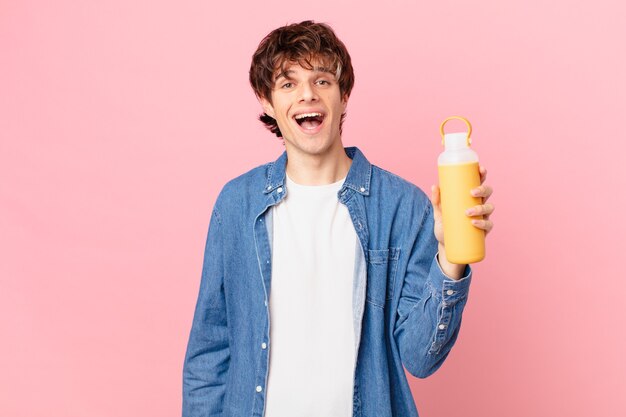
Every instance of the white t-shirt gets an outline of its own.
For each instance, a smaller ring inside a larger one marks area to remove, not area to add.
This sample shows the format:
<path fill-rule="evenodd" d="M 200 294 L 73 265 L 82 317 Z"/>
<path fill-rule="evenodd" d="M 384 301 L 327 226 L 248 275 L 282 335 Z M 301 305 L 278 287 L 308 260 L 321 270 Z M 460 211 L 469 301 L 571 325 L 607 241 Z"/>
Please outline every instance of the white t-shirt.
<path fill-rule="evenodd" d="M 272 273 L 270 299 L 270 356 L 266 403 L 266 417 L 352 417 L 355 352 L 352 299 L 355 253 L 358 240 L 346 206 L 339 202 L 337 194 L 346 178 L 329 185 L 313 186 L 298 185 L 287 176 L 285 200 L 273 207 L 273 236 Z"/>

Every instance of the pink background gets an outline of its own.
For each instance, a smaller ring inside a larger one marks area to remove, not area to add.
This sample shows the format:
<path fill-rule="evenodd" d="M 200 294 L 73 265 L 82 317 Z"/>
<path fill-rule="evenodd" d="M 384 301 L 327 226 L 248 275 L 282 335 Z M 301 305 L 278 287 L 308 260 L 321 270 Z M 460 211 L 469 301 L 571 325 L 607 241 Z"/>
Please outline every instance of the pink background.
<path fill-rule="evenodd" d="M 356 81 L 344 130 L 344 145 L 358 145 L 374 163 L 401 175 L 427 190 L 436 179 L 436 159 L 440 149 L 438 125 L 449 114 L 467 115 L 474 125 L 474 146 L 489 171 L 489 183 L 494 186 L 495 227 L 488 240 L 488 258 L 477 266 L 459 342 L 440 371 L 426 380 L 410 380 L 420 413 L 427 417 L 448 416 L 625 416 L 626 377 L 624 311 L 623 241 L 626 229 L 621 212 L 625 208 L 624 142 L 626 9 L 621 1 L 497 1 L 290 2 L 130 1 L 2 1 L 0 14 L 0 416 L 97 417 L 171 416 L 180 414 L 182 363 L 198 287 L 205 237 L 212 203 L 224 182 L 256 165 L 275 159 L 283 148 L 255 119 L 260 109 L 246 80 L 250 57 L 262 37 L 277 26 L 310 18 L 330 23 L 349 48 L 355 65 Z"/>

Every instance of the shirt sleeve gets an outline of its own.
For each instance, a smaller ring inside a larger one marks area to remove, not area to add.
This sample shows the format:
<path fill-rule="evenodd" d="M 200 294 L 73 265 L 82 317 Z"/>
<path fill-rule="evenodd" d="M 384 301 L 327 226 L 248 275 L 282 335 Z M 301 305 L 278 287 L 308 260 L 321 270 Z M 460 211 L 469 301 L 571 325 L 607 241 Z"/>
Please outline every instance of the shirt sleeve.
<path fill-rule="evenodd" d="M 216 205 L 213 211 L 210 222 L 206 244 L 199 292 L 183 367 L 183 417 L 217 416 L 222 414 L 226 377 L 229 368 L 230 356 L 224 286 L 224 276 L 220 214 Z"/>
<path fill-rule="evenodd" d="M 434 235 L 434 222 L 432 206 L 429 202 L 409 255 L 406 270 L 403 279 L 394 327 L 394 336 L 404 367 L 414 376 L 424 378 L 435 372 L 445 360 L 456 340 L 459 332 L 463 310 L 467 300 L 472 274 L 470 266 L 466 266 L 463 276 L 458 280 L 451 279 L 443 273 L 437 260 L 437 251 L 438 243 Z"/>

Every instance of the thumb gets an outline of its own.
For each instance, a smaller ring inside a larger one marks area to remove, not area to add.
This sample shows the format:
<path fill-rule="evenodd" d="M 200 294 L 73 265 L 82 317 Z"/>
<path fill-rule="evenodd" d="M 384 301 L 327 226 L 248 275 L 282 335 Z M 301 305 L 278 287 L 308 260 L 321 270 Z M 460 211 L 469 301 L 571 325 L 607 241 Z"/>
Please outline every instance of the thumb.
<path fill-rule="evenodd" d="M 433 206 L 435 219 L 439 219 L 441 217 L 440 196 L 440 188 L 436 185 L 432 185 L 431 188 L 431 195 L 430 199 Z"/>
<path fill-rule="evenodd" d="M 440 191 L 438 186 L 436 185 L 431 185 L 431 194 L 430 199 L 433 206 L 439 206 L 440 202 Z"/>

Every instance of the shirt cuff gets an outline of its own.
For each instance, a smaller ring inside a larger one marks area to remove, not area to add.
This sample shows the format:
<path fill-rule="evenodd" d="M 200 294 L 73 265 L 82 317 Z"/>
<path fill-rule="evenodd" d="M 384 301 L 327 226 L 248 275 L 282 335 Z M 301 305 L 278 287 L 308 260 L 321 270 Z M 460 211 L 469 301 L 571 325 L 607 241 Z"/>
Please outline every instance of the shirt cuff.
<path fill-rule="evenodd" d="M 455 280 L 447 276 L 442 270 L 437 259 L 437 253 L 433 258 L 428 281 L 432 293 L 439 301 L 443 301 L 447 304 L 452 304 L 461 299 L 467 297 L 472 276 L 472 270 L 469 264 L 466 267 L 461 278 L 457 280 Z"/>

